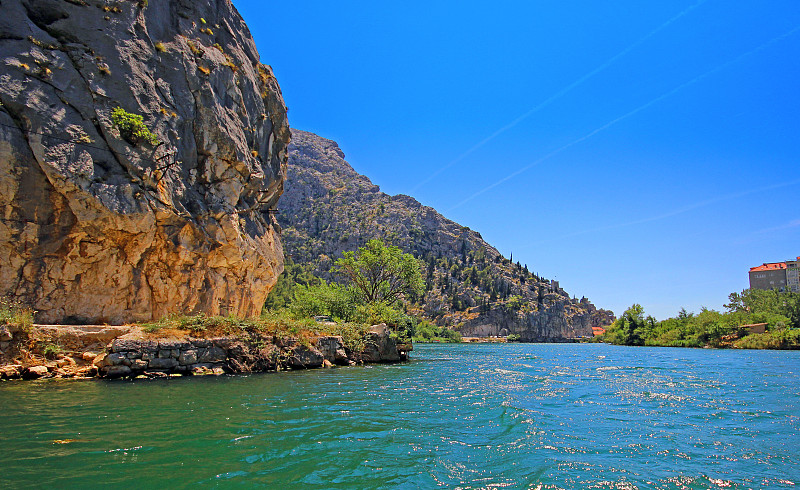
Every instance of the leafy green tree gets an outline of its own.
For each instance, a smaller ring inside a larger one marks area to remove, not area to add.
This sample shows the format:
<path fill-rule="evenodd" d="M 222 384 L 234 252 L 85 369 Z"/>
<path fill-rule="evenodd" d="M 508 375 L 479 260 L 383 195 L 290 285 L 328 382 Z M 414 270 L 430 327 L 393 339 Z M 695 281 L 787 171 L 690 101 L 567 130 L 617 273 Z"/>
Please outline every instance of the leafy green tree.
<path fill-rule="evenodd" d="M 279 276 L 276 284 L 267 297 L 264 307 L 264 311 L 275 311 L 290 306 L 294 300 L 295 290 L 298 286 L 314 285 L 318 285 L 321 280 L 308 271 L 306 266 L 294 263 L 291 258 L 287 257 L 284 264 L 284 272 Z"/>
<path fill-rule="evenodd" d="M 291 310 L 300 317 L 310 317 L 320 315 L 327 315 L 344 322 L 354 321 L 358 315 L 358 306 L 352 290 L 335 283 L 331 283 L 321 280 L 320 284 L 310 285 L 298 285 L 294 291 L 294 300 L 291 305 Z"/>
<path fill-rule="evenodd" d="M 350 284 L 357 300 L 365 305 L 378 304 L 393 305 L 398 303 L 402 298 L 415 295 L 421 295 L 424 291 L 424 284 L 421 273 L 421 264 L 413 255 L 404 253 L 397 246 L 386 246 L 381 240 L 373 239 L 355 252 L 345 252 L 343 257 L 336 261 L 333 271 L 344 277 Z"/>
<path fill-rule="evenodd" d="M 800 293 L 786 292 L 781 292 L 775 289 L 771 290 L 747 289 L 739 293 L 731 293 L 729 296 L 729 303 L 724 306 L 731 312 L 761 314 L 780 315 L 788 318 L 790 325 L 794 328 L 800 328 Z"/>
<path fill-rule="evenodd" d="M 622 316 L 613 323 L 606 333 L 605 338 L 607 341 L 618 345 L 644 345 L 645 330 L 648 323 L 654 324 L 656 322 L 650 317 L 647 318 L 653 322 L 647 322 L 644 317 L 644 311 L 642 306 L 638 304 L 634 304 L 624 312 Z"/>

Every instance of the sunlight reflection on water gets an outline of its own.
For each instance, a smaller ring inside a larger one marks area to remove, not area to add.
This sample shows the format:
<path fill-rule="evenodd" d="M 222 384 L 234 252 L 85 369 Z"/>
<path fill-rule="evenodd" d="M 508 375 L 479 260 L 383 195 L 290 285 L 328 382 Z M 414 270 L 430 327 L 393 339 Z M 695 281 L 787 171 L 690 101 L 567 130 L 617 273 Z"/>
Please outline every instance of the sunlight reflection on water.
<path fill-rule="evenodd" d="M 800 396 L 797 392 L 800 352 L 722 351 L 616 347 L 592 344 L 539 344 L 481 345 L 416 345 L 413 362 L 401 365 L 213 378 L 189 378 L 161 381 L 63 383 L 0 383 L 0 413 L 5 414 L 0 453 L 5 454 L 4 477 L 16 486 L 85 486 L 100 482 L 163 486 L 177 481 L 207 487 L 301 485 L 305 488 L 443 487 L 452 488 L 791 488 L 800 481 Z"/>

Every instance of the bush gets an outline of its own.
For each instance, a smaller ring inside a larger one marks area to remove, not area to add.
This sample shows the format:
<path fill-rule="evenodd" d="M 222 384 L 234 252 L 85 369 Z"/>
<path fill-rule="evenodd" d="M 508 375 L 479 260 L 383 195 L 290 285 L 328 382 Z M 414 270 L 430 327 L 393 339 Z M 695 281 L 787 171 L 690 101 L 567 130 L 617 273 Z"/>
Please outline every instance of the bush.
<path fill-rule="evenodd" d="M 191 315 L 173 315 L 167 316 L 157 321 L 141 324 L 143 331 L 158 336 L 165 336 L 188 333 L 198 337 L 208 337 L 224 335 L 241 335 L 249 333 L 282 337 L 294 337 L 305 338 L 314 336 L 321 333 L 330 334 L 323 327 L 312 319 L 299 319 L 287 310 L 282 311 L 266 313 L 259 318 L 244 319 L 233 316 L 207 316 L 203 314 Z"/>
<path fill-rule="evenodd" d="M 43 349 L 42 353 L 46 358 L 51 360 L 54 359 L 63 353 L 63 349 L 59 345 L 53 344 L 46 344 Z"/>
<path fill-rule="evenodd" d="M 295 289 L 294 296 L 290 309 L 298 317 L 330 316 L 339 321 L 354 321 L 357 315 L 356 303 L 351 290 L 338 284 L 321 281 L 321 284 L 300 286 Z"/>
<path fill-rule="evenodd" d="M 13 299 L 5 298 L 0 298 L 0 323 L 15 325 L 20 327 L 26 331 L 30 329 L 33 323 L 34 310 Z"/>
<path fill-rule="evenodd" d="M 415 334 L 412 339 L 417 342 L 442 342 L 457 343 L 461 342 L 461 336 L 457 331 L 444 327 L 440 327 L 428 321 L 424 320 L 417 325 Z"/>
<path fill-rule="evenodd" d="M 143 117 L 140 115 L 132 114 L 119 107 L 112 110 L 111 118 L 113 123 L 119 130 L 122 137 L 132 145 L 136 145 L 143 141 L 155 146 L 159 143 L 158 137 L 147 128 L 143 122 Z"/>
<path fill-rule="evenodd" d="M 748 335 L 734 343 L 735 348 L 750 349 L 800 349 L 800 329 L 795 328 L 793 329 L 786 329 L 767 332 L 763 334 L 754 334 Z"/>
<path fill-rule="evenodd" d="M 333 330 L 333 334 L 341 336 L 345 347 L 354 352 L 362 352 L 365 347 L 365 339 L 369 328 L 367 325 L 359 323 L 351 323 L 341 323 L 336 325 Z"/>

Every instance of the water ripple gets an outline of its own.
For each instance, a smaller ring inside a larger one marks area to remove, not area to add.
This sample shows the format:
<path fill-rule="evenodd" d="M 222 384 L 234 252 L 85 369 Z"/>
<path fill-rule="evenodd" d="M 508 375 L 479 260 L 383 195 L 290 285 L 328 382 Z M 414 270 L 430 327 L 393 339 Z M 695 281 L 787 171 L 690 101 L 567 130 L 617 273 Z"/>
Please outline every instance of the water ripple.
<path fill-rule="evenodd" d="M 643 489 L 794 488 L 800 476 L 800 352 L 724 351 L 612 347 L 603 345 L 545 344 L 473 345 L 418 345 L 409 364 L 231 377 L 174 379 L 143 382 L 0 383 L 0 411 L 3 415 L 0 450 L 4 457 L 4 480 L 12 487 L 90 486 L 98 484 L 155 487 L 171 485 L 211 488 L 300 486 L 304 488 L 584 488 Z"/>

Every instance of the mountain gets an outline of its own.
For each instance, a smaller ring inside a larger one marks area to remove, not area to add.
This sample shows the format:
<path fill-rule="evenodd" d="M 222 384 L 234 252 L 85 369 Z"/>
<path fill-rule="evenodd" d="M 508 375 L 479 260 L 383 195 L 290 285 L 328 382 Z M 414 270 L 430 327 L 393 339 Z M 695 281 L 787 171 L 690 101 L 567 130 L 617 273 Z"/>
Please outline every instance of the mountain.
<path fill-rule="evenodd" d="M 270 209 L 282 192 L 289 134 L 282 94 L 269 66 L 262 65 L 248 28 L 229 0 L 174 0 L 111 2 L 103 0 L 3 0 L 0 21 L 0 184 L 0 294 L 33 306 L 39 322 L 127 322 L 147 320 L 172 313 L 257 315 L 283 267 L 283 252 Z"/>
<path fill-rule="evenodd" d="M 548 341 L 592 335 L 591 327 L 610 324 L 614 319 L 612 312 L 596 308 L 588 299 L 572 299 L 557 283 L 535 275 L 524 266 L 506 259 L 477 232 L 445 218 L 433 208 L 424 206 L 408 195 L 391 196 L 384 193 L 366 177 L 357 173 L 346 161 L 337 143 L 308 132 L 293 129 L 289 152 L 286 189 L 278 204 L 278 220 L 281 226 L 284 249 L 289 259 L 314 275 L 331 280 L 329 269 L 342 252 L 356 249 L 371 239 L 378 238 L 418 257 L 424 262 L 426 286 L 424 298 L 411 298 L 410 310 L 441 325 L 455 329 L 465 336 L 519 335 L 523 341 Z"/>

